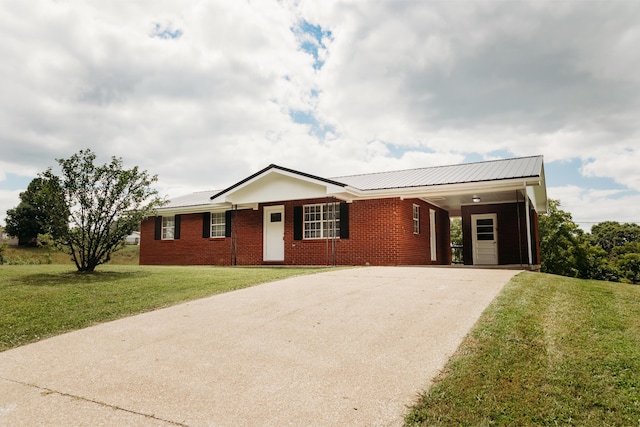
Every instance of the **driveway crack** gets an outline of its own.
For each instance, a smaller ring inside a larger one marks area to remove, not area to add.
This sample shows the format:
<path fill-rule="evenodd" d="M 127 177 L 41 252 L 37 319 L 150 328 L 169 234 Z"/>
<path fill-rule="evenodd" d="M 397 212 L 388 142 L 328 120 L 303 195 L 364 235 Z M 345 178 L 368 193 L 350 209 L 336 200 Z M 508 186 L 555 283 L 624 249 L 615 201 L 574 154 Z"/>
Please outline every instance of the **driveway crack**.
<path fill-rule="evenodd" d="M 115 405 L 110 404 L 85 397 L 63 392 L 34 384 L 24 382 L 6 378 L 0 378 L 5 381 L 39 390 L 45 395 L 55 394 L 61 396 L 101 406 L 102 407 L 109 408 L 139 416 L 181 427 L 189 427 L 188 425 L 178 422 L 161 418 L 151 414 L 147 414 Z"/>

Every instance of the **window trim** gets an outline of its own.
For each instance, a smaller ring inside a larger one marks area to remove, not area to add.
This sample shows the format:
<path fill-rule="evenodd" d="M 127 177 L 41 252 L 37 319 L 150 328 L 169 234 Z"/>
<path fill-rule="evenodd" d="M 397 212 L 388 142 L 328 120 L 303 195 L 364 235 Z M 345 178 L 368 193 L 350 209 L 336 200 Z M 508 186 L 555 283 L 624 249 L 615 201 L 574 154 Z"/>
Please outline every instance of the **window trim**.
<path fill-rule="evenodd" d="M 302 206 L 302 240 L 314 241 L 330 239 L 340 239 L 341 228 L 340 211 L 340 204 L 332 202 L 330 203 L 325 203 L 307 204 Z M 327 224 L 335 222 L 335 229 L 333 229 L 333 236 L 330 236 L 328 232 L 329 228 Z M 308 220 L 307 217 L 311 214 L 315 215 L 319 213 L 320 217 L 320 220 Z M 319 224 L 319 228 L 308 230 L 306 225 L 312 223 Z M 308 233 L 315 233 L 319 231 L 321 236 L 317 237 L 308 237 Z M 321 212 L 308 212 L 308 208 L 318 208 L 319 206 Z M 334 220 L 327 217 L 330 214 L 328 210 L 333 210 Z"/>
<path fill-rule="evenodd" d="M 227 223 L 226 218 L 226 213 L 223 211 L 219 212 L 211 212 L 210 216 L 209 227 L 210 228 L 209 233 L 210 238 L 226 238 L 226 227 Z"/>
<path fill-rule="evenodd" d="M 161 240 L 167 240 L 165 241 L 175 240 L 175 216 L 162 216 L 161 231 Z M 168 231 L 171 230 L 170 237 L 167 236 L 169 235 Z M 171 225 L 168 224 L 171 223 Z"/>

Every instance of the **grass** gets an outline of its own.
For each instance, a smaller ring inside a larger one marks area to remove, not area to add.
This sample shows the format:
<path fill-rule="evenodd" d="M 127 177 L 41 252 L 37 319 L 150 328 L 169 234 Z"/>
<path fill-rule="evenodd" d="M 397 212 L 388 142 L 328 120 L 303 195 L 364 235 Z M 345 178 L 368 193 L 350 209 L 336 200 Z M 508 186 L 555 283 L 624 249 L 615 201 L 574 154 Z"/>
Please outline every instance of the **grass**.
<path fill-rule="evenodd" d="M 300 268 L 169 267 L 114 265 L 99 266 L 94 274 L 77 274 L 73 265 L 0 265 L 0 352 L 5 350 L 69 331 L 190 300 L 246 287 L 291 276 L 320 271 L 319 269 Z"/>
<path fill-rule="evenodd" d="M 429 391 L 423 395 L 404 420 L 408 426 L 548 426 L 565 425 L 588 426 L 636 426 L 640 424 L 640 287 L 624 284 L 582 280 L 535 273 L 521 273 L 512 280 L 497 299 L 488 308 Z"/>
<path fill-rule="evenodd" d="M 70 255 L 50 248 L 42 247 L 8 246 L 4 246 L 3 256 L 5 264 L 14 265 L 60 264 L 74 265 Z M 131 265 L 138 265 L 139 261 L 139 245 L 126 245 L 112 254 L 112 259 L 108 264 Z"/>

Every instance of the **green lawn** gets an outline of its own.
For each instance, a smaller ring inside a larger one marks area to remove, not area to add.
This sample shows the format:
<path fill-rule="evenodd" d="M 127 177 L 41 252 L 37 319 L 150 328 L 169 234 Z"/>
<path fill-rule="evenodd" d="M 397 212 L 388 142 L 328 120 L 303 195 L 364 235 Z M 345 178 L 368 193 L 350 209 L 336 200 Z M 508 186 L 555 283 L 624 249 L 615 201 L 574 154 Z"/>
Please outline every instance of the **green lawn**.
<path fill-rule="evenodd" d="M 640 286 L 581 280 L 545 274 L 523 273 L 514 278 L 484 314 L 435 383 L 405 418 L 408 426 L 567 426 L 640 426 Z"/>
<path fill-rule="evenodd" d="M 94 274 L 77 274 L 73 265 L 0 265 L 0 351 L 72 330 L 190 300 L 246 287 L 291 276 L 321 271 L 310 268 L 239 268 L 209 267 L 174 267 L 109 265 L 100 266 Z"/>

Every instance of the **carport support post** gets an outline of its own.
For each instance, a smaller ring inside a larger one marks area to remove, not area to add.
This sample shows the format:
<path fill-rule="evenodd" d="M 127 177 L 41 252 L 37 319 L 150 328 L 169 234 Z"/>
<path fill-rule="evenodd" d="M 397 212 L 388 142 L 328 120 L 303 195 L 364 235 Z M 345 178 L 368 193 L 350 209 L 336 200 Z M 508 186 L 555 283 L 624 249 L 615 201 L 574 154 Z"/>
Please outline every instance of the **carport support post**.
<path fill-rule="evenodd" d="M 532 265 L 532 243 L 531 234 L 530 211 L 530 201 L 528 195 L 526 191 L 526 184 L 524 193 L 526 205 L 525 210 L 526 217 L 527 237 L 528 261 L 528 265 Z"/>

